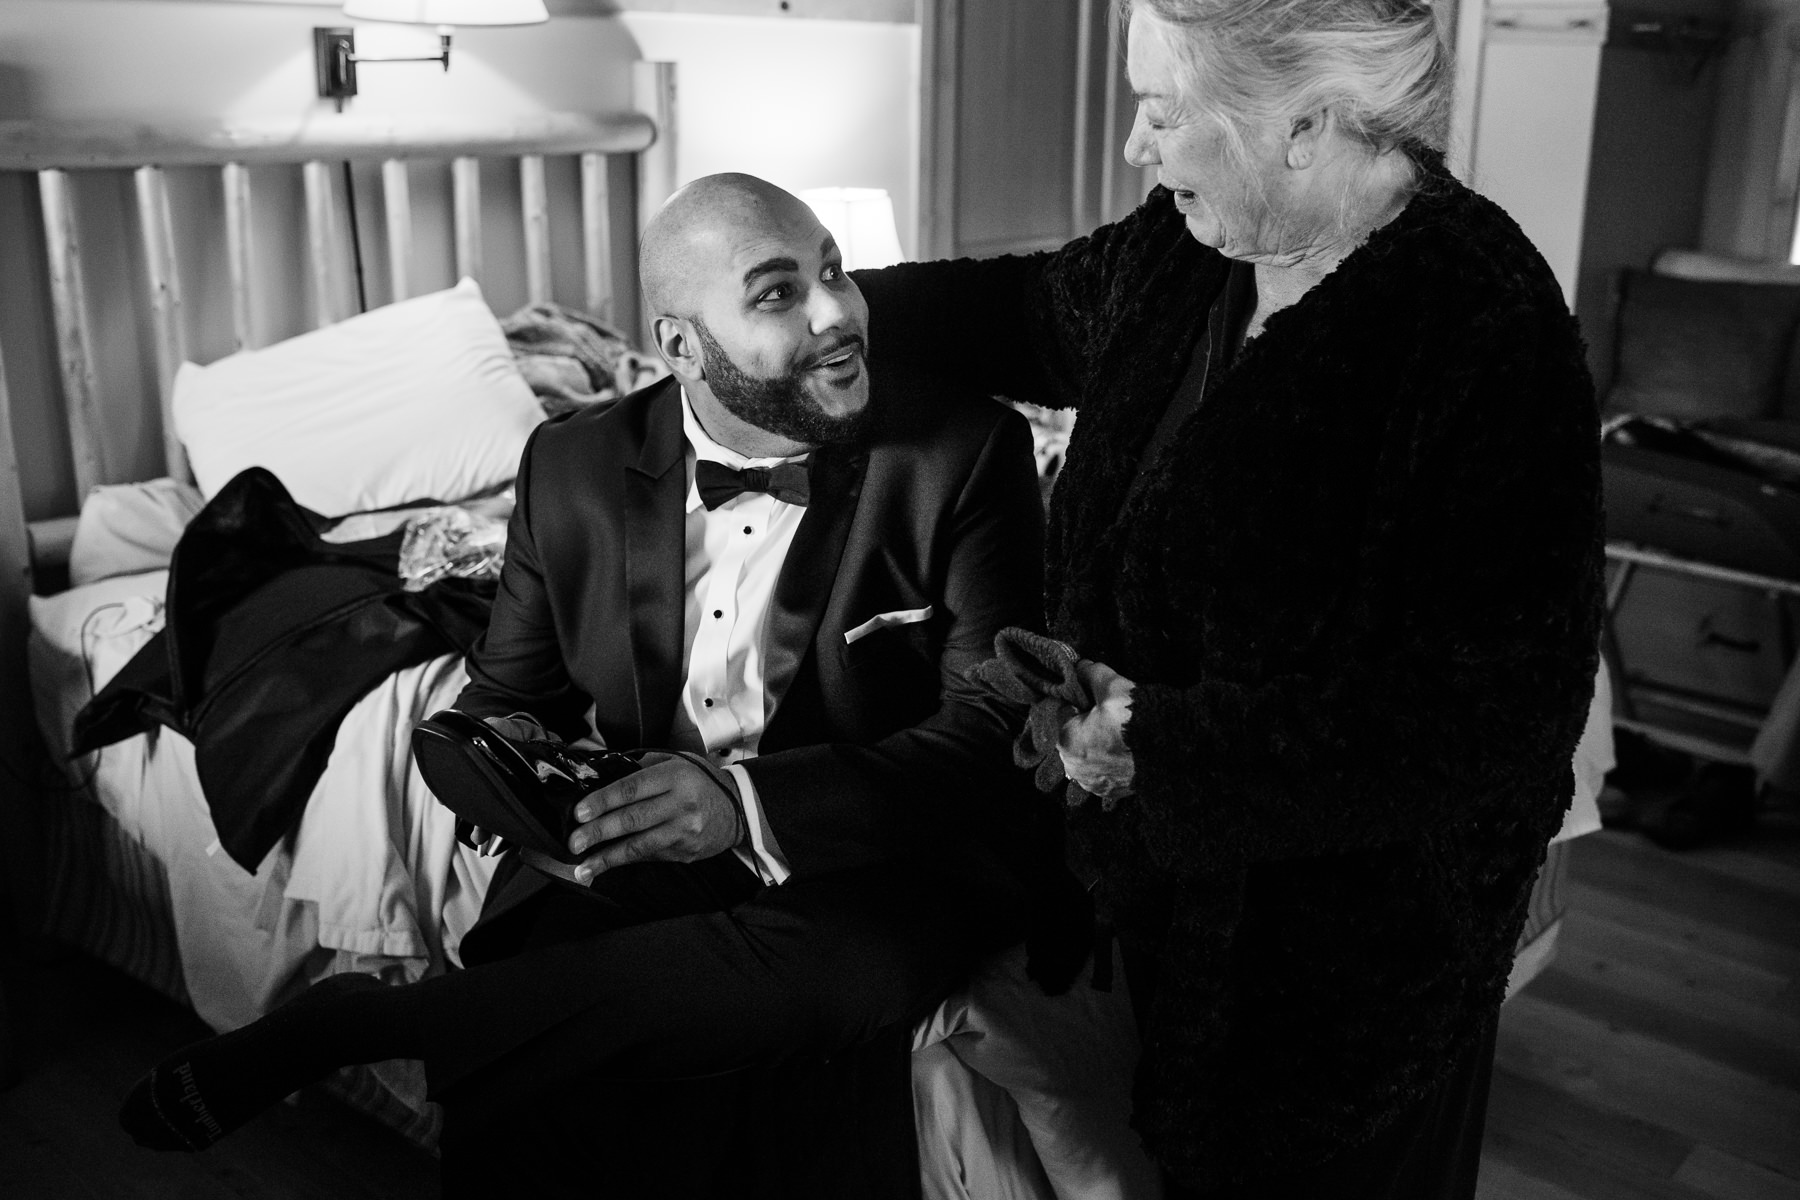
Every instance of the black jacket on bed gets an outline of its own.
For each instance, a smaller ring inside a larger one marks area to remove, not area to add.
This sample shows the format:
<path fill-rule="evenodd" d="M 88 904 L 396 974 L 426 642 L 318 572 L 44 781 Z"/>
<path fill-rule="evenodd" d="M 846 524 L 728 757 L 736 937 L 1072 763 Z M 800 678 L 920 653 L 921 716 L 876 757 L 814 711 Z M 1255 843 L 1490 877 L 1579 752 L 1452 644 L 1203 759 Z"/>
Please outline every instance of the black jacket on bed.
<path fill-rule="evenodd" d="M 1578 334 L 1550 270 L 1508 216 L 1456 182 L 1427 154 L 1425 187 L 1402 212 L 1225 364 L 1201 403 L 1139 477 L 1139 459 L 1184 372 L 1230 264 L 1189 235 L 1168 191 L 1159 187 L 1136 213 L 1056 252 L 1023 258 L 910 265 L 858 274 L 879 345 L 1018 400 L 1081 408 L 1052 504 L 1047 573 L 1049 631 L 1138 683 L 1126 736 L 1136 762 L 1136 794 L 1107 814 L 1092 804 L 1072 815 L 1071 846 L 1125 943 L 1161 964 L 1144 1036 L 1136 1121 L 1156 1157 L 1192 1187 L 1262 1178 L 1321 1162 L 1371 1135 L 1426 1090 L 1496 1015 L 1536 869 L 1572 795 L 1571 762 L 1596 670 L 1601 542 L 1596 408 Z"/>
<path fill-rule="evenodd" d="M 196 769 L 221 846 L 252 874 L 270 849 L 297 824 L 332 751 L 339 725 L 361 697 L 396 670 L 470 646 L 486 625 L 492 584 L 446 579 L 418 593 L 404 592 L 396 569 L 401 533 L 359 542 L 330 544 L 319 536 L 329 522 L 297 505 L 272 472 L 252 467 L 228 481 L 183 532 L 171 562 L 164 627 L 77 715 L 72 741 L 77 753 L 86 753 L 163 724 L 194 742 Z"/>

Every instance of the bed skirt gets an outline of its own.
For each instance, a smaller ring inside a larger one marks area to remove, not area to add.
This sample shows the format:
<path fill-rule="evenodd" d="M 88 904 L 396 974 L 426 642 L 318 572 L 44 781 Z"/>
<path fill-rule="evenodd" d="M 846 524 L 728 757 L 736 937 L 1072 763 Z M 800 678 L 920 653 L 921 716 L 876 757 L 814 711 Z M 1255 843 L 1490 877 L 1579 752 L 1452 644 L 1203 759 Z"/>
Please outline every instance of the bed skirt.
<path fill-rule="evenodd" d="M 162 865 L 101 806 L 76 793 L 45 806 L 47 902 L 44 935 L 85 952 L 186 1007 L 192 1007 L 183 979 L 170 898 Z M 439 1107 L 424 1100 L 423 1066 L 416 1062 L 394 1062 L 345 1068 L 319 1086 L 325 1092 L 390 1127 L 422 1148 L 435 1150 L 443 1118 Z"/>

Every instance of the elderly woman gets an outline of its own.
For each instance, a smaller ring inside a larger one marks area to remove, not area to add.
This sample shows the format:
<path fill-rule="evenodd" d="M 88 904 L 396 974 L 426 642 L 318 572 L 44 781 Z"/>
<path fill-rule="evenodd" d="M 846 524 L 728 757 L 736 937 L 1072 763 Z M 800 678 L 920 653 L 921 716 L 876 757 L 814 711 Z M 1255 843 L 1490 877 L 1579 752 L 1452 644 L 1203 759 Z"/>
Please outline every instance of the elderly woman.
<path fill-rule="evenodd" d="M 1051 632 L 1080 652 L 1097 704 L 1063 729 L 1068 776 L 1098 796 L 1070 812 L 1071 848 L 1123 945 L 1144 1039 L 1134 1122 L 1176 1188 L 1218 1197 L 1451 1197 L 1472 1196 L 1497 1017 L 1534 872 L 1571 796 L 1571 761 L 1594 677 L 1600 559 L 1596 412 L 1580 339 L 1550 270 L 1510 218 L 1447 174 L 1441 151 L 1452 70 L 1428 6 L 1408 0 L 1139 0 L 1129 11 L 1129 76 L 1140 107 L 1125 156 L 1161 182 L 1138 212 L 1056 252 L 1023 258 L 905 265 L 862 275 L 877 356 L 966 374 L 989 392 L 1081 411 L 1052 501 L 1047 604 Z"/>

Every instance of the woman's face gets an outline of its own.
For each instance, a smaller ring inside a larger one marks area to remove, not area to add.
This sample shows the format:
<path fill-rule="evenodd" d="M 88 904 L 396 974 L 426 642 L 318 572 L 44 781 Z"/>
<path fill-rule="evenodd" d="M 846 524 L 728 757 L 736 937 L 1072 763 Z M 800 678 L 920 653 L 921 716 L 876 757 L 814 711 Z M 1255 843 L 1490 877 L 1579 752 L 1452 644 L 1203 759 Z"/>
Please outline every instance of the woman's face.
<path fill-rule="evenodd" d="M 1193 103 L 1182 81 L 1182 64 L 1174 50 L 1175 39 L 1189 35 L 1140 6 L 1132 14 L 1128 35 L 1128 76 L 1137 104 L 1135 122 L 1125 148 L 1126 160 L 1138 167 L 1158 166 L 1158 181 L 1170 189 L 1193 237 L 1234 259 L 1271 260 L 1294 248 L 1282 245 L 1297 233 L 1286 218 L 1286 139 L 1268 130 L 1248 131 L 1245 157 L 1231 153 L 1222 123 Z"/>

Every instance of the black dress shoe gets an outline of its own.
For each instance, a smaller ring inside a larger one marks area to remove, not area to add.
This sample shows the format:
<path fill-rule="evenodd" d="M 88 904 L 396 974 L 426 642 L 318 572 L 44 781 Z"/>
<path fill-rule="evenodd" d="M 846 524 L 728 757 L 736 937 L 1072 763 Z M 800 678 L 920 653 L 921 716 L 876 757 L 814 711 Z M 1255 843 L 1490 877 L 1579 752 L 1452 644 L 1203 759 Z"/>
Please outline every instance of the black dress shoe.
<path fill-rule="evenodd" d="M 532 849 L 565 864 L 579 863 L 581 856 L 570 854 L 567 841 L 577 826 L 573 808 L 586 795 L 641 768 L 637 760 L 617 752 L 583 750 L 552 741 L 516 741 L 505 737 L 479 719 L 457 710 L 444 710 L 417 724 L 412 736 L 414 754 L 424 781 L 439 801 L 466 821 L 517 846 Z"/>
<path fill-rule="evenodd" d="M 1719 763 L 1702 763 L 1677 795 L 1637 815 L 1636 827 L 1658 846 L 1677 851 L 1695 848 L 1724 834 L 1741 831 L 1753 823 L 1755 808 L 1755 777 L 1751 767 Z"/>
<path fill-rule="evenodd" d="M 1606 783 L 1629 793 L 1648 792 L 1677 789 L 1696 767 L 1696 760 L 1689 754 L 1663 745 L 1635 731 L 1614 729 L 1615 764 L 1607 774 Z"/>

